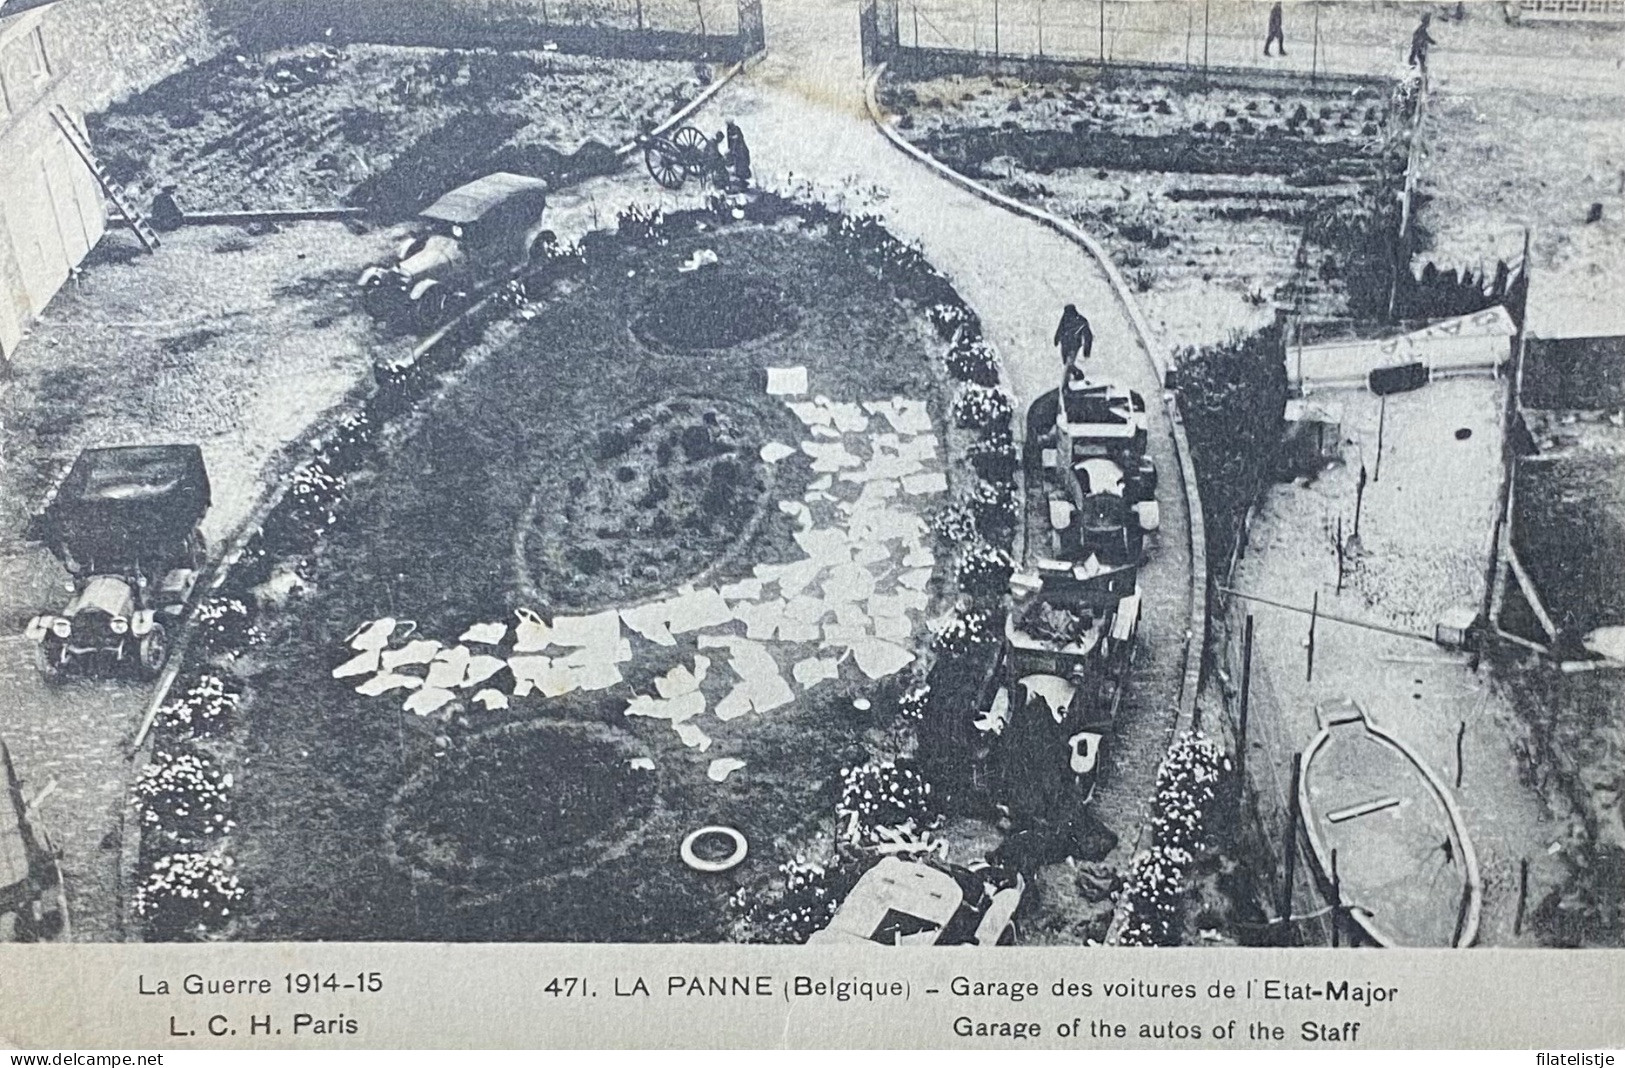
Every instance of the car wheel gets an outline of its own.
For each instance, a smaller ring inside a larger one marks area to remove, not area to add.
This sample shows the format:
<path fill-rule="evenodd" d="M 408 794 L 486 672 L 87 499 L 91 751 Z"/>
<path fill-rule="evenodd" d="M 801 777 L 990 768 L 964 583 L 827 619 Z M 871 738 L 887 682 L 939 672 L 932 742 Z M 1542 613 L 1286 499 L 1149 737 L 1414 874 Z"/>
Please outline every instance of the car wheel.
<path fill-rule="evenodd" d="M 428 289 L 413 303 L 412 312 L 414 324 L 421 333 L 431 333 L 447 319 L 448 297 L 443 286 L 435 285 Z"/>
<path fill-rule="evenodd" d="M 49 684 L 59 683 L 63 679 L 65 672 L 62 647 L 59 643 L 47 640 L 36 645 L 35 652 L 36 663 L 43 680 Z"/>
<path fill-rule="evenodd" d="M 166 663 L 169 651 L 169 646 L 165 628 L 160 624 L 154 623 L 151 630 L 140 638 L 137 650 L 137 669 L 142 678 L 148 680 L 155 679 L 161 672 Z"/>

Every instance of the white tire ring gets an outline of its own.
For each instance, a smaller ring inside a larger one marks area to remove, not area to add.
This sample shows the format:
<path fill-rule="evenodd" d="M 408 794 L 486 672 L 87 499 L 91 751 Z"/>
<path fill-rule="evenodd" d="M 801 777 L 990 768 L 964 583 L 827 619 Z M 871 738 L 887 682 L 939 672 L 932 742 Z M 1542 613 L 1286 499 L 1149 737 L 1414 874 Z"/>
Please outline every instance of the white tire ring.
<path fill-rule="evenodd" d="M 735 828 L 718 825 L 700 827 L 686 836 L 681 845 L 680 852 L 684 863 L 694 870 L 709 873 L 723 872 L 734 868 L 744 860 L 748 852 L 748 843 L 744 835 Z M 735 846 L 734 852 L 719 860 L 703 860 L 695 853 L 694 846 L 700 839 L 712 835 L 719 835 L 731 839 Z"/>

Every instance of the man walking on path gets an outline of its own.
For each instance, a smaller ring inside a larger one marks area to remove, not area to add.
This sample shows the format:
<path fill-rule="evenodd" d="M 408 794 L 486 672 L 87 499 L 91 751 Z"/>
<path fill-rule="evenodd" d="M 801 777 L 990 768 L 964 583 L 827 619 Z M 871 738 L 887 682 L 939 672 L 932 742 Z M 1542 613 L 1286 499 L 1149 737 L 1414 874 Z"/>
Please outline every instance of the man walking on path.
<path fill-rule="evenodd" d="M 1088 320 L 1079 312 L 1074 304 L 1066 304 L 1052 342 L 1060 347 L 1063 363 L 1068 369 L 1075 363 L 1081 349 L 1083 359 L 1087 360 L 1091 355 L 1093 340 L 1092 331 Z"/>
<path fill-rule="evenodd" d="M 1269 56 L 1272 42 L 1278 46 L 1278 55 L 1285 56 L 1282 3 L 1278 0 L 1272 6 L 1269 13 L 1267 35 L 1264 50 L 1264 55 Z"/>
<path fill-rule="evenodd" d="M 1431 46 L 1436 43 L 1431 37 L 1428 32 L 1432 14 L 1424 13 L 1419 25 L 1413 34 L 1410 54 L 1408 62 L 1410 66 L 1418 67 L 1422 70 L 1426 71 L 1428 51 Z"/>

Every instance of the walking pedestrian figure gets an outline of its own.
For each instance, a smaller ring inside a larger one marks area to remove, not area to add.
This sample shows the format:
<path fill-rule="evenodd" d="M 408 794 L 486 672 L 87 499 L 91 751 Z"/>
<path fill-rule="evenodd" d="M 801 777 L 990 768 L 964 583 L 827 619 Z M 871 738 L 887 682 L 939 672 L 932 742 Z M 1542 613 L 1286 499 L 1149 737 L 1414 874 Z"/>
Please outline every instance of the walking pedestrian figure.
<path fill-rule="evenodd" d="M 1268 27 L 1266 40 L 1264 48 L 1264 55 L 1269 56 L 1272 42 L 1278 46 L 1278 52 L 1279 56 L 1285 56 L 1282 3 L 1278 1 L 1271 6 L 1268 18 Z"/>
<path fill-rule="evenodd" d="M 726 137 L 729 161 L 736 182 L 742 187 L 747 186 L 752 177 L 751 162 L 751 155 L 741 128 L 730 119 L 726 124 Z"/>
<path fill-rule="evenodd" d="M 1075 305 L 1069 303 L 1065 307 L 1052 343 L 1059 345 L 1064 366 L 1070 368 L 1077 359 L 1080 351 L 1084 360 L 1088 359 L 1092 353 L 1093 336 L 1089 321 L 1077 309 Z"/>
<path fill-rule="evenodd" d="M 1431 37 L 1428 31 L 1431 20 L 1431 13 L 1424 13 L 1421 17 L 1420 24 L 1413 33 L 1411 49 L 1408 62 L 1410 66 L 1419 67 L 1422 71 L 1426 70 L 1429 47 L 1437 43 Z"/>

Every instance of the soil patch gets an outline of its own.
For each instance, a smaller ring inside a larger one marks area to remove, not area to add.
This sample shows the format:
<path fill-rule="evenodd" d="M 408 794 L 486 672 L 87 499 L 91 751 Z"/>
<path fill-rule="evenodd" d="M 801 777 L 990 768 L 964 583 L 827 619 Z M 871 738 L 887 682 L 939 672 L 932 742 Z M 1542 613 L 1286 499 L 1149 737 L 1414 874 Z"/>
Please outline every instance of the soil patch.
<path fill-rule="evenodd" d="M 545 52 L 504 52 L 350 44 L 329 56 L 317 49 L 285 49 L 251 57 L 226 55 L 185 70 L 89 119 L 92 142 L 115 177 L 129 186 L 138 204 L 164 185 L 175 185 L 182 208 L 196 211 L 325 206 L 346 202 L 388 213 L 411 213 L 455 185 L 498 169 L 534 174 L 556 181 L 611 169 L 619 162 L 600 148 L 621 143 L 695 96 L 711 75 L 691 63 L 598 58 Z M 295 83 L 278 75 L 297 70 Z"/>
<path fill-rule="evenodd" d="M 763 419 L 753 408 L 714 398 L 693 397 L 658 403 L 605 429 L 565 467 L 544 473 L 517 530 L 516 559 L 521 585 L 536 603 L 580 607 L 655 594 L 699 575 L 745 538 L 760 517 L 772 480 L 758 453 L 768 436 Z"/>
<path fill-rule="evenodd" d="M 789 328 L 795 321 L 778 288 L 726 271 L 700 270 L 660 293 L 651 308 L 633 323 L 632 330 L 639 340 L 659 352 L 682 353 L 730 348 Z"/>
<path fill-rule="evenodd" d="M 645 821 L 655 802 L 655 778 L 649 771 L 632 768 L 631 760 L 647 754 L 634 738 L 598 724 L 539 720 L 509 724 L 468 738 L 420 771 L 400 790 L 387 824 L 395 862 L 461 895 L 489 893 L 560 875 L 583 859 L 614 844 Z"/>

